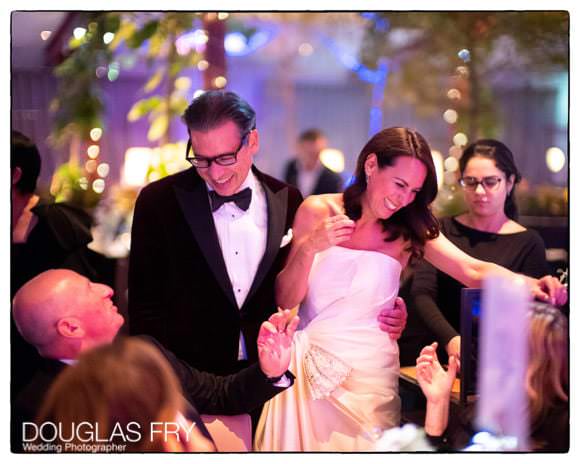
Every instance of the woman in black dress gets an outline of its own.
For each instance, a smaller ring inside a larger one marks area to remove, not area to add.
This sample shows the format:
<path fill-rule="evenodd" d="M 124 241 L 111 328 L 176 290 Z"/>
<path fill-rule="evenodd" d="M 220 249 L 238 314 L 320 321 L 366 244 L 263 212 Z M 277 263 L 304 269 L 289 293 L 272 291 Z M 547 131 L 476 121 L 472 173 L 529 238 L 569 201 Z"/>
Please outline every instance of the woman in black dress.
<path fill-rule="evenodd" d="M 537 278 L 549 274 L 543 241 L 537 232 L 526 228 L 517 222 L 518 213 L 515 201 L 515 189 L 521 178 L 509 148 L 502 143 L 491 138 L 477 141 L 466 148 L 460 160 L 460 184 L 463 189 L 467 211 L 459 216 L 442 218 L 441 223 L 441 232 L 459 248 L 473 257 L 498 264 L 512 271 Z M 460 356 L 460 304 L 462 284 L 423 261 L 416 267 L 410 289 L 409 305 L 430 333 L 427 339 L 422 344 L 437 340 L 440 347 L 445 349 L 447 355 Z M 418 349 L 406 356 L 414 361 L 418 354 Z M 561 304 L 558 300 L 552 304 Z"/>

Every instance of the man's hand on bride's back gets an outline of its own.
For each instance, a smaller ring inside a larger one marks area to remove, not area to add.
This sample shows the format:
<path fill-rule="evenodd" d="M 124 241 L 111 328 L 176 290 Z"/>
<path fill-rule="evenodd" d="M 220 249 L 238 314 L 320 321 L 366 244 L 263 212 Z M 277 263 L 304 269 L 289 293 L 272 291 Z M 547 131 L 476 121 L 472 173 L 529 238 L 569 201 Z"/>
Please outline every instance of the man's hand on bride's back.
<path fill-rule="evenodd" d="M 386 307 L 381 310 L 377 318 L 379 322 L 379 326 L 381 330 L 388 333 L 391 339 L 398 340 L 401 336 L 406 324 L 407 318 L 407 312 L 406 305 L 403 299 L 399 297 L 396 297 L 393 308 L 389 307 Z"/>

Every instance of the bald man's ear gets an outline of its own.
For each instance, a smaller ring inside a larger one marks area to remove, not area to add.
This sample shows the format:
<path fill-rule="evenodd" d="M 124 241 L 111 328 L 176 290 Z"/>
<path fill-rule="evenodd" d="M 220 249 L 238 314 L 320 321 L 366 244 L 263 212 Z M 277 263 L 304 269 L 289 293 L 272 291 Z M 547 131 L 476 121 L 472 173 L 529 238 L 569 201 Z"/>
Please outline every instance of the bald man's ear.
<path fill-rule="evenodd" d="M 70 317 L 60 319 L 57 323 L 56 329 L 59 334 L 64 337 L 71 338 L 81 338 L 85 336 L 85 332 L 81 325 L 79 319 Z"/>

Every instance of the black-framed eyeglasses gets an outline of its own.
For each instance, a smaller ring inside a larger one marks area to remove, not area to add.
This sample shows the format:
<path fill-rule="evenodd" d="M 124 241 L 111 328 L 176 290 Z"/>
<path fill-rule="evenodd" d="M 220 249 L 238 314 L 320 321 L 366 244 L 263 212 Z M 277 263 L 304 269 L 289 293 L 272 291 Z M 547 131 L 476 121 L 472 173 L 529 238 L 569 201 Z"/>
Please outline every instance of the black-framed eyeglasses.
<path fill-rule="evenodd" d="M 475 191 L 479 185 L 483 185 L 481 186 L 486 190 L 491 191 L 497 189 L 501 182 L 502 178 L 497 176 L 486 176 L 480 180 L 471 176 L 467 176 L 463 177 L 459 180 L 460 185 L 465 189 Z"/>
<path fill-rule="evenodd" d="M 249 132 L 242 136 L 239 146 L 234 152 L 226 153 L 213 157 L 208 157 L 201 155 L 197 155 L 193 152 L 191 139 L 188 140 L 186 151 L 186 160 L 192 164 L 195 168 L 209 168 L 213 162 L 217 163 L 218 165 L 225 166 L 232 165 L 237 162 L 237 157 L 247 140 Z"/>

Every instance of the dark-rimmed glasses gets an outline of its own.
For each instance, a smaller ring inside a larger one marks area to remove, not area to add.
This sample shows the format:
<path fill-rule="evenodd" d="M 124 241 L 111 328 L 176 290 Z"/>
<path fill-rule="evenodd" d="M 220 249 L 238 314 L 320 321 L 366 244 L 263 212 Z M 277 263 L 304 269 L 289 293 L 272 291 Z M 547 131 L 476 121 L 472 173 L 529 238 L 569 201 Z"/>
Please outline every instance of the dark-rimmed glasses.
<path fill-rule="evenodd" d="M 480 180 L 474 177 L 470 176 L 460 178 L 459 182 L 462 187 L 468 190 L 475 191 L 480 184 L 485 190 L 490 191 L 497 189 L 502 179 L 501 177 L 495 176 L 486 176 Z"/>
<path fill-rule="evenodd" d="M 195 168 L 209 168 L 213 162 L 217 163 L 218 165 L 225 166 L 232 165 L 237 162 L 237 157 L 243 146 L 246 143 L 249 132 L 242 136 L 239 146 L 234 152 L 226 153 L 213 157 L 209 157 L 194 154 L 192 148 L 191 139 L 188 140 L 186 151 L 186 160 L 192 164 Z"/>

